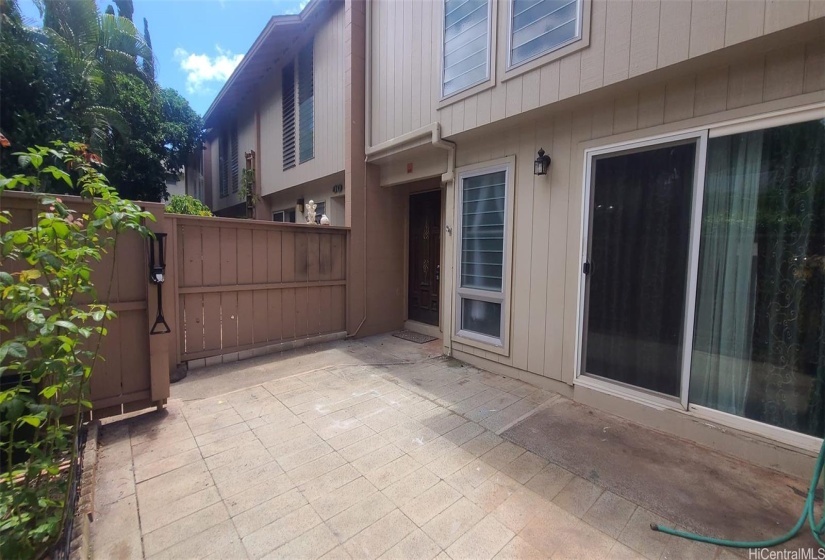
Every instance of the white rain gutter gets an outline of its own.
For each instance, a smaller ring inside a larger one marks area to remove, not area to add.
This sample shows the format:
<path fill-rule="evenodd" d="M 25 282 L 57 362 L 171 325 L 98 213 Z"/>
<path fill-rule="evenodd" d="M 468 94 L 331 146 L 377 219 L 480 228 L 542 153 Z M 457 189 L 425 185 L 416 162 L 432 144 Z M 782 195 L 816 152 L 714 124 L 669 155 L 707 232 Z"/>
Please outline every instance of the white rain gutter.
<path fill-rule="evenodd" d="M 420 139 L 429 137 L 432 146 L 447 151 L 447 170 L 441 177 L 442 184 L 454 180 L 455 160 L 456 147 L 454 142 L 442 139 L 440 123 L 435 122 L 373 146 L 365 146 L 366 159 L 368 162 L 376 159 L 379 154 L 383 153 Z M 369 144 L 369 129 L 365 135 Z M 367 117 L 369 127 L 371 118 Z M 368 116 L 372 111 L 366 111 Z M 370 101 L 367 94 L 368 104 Z"/>

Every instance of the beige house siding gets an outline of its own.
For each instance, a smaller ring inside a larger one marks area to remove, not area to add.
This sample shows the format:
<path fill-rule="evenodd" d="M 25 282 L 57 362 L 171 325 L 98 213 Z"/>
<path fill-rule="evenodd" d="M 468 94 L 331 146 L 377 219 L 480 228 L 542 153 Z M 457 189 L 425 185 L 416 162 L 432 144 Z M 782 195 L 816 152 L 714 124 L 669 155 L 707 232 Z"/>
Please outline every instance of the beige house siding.
<path fill-rule="evenodd" d="M 259 93 L 261 129 L 261 193 L 265 196 L 293 186 L 326 176 L 344 169 L 344 53 L 345 49 L 343 31 L 344 9 L 338 8 L 315 34 L 314 55 L 314 158 L 302 164 L 298 161 L 297 150 L 298 138 L 296 133 L 296 167 L 283 172 L 283 156 L 281 76 L 281 65 L 273 69 L 269 80 Z M 295 54 L 305 44 L 295 45 Z M 296 122 L 298 117 L 296 104 Z"/>
<path fill-rule="evenodd" d="M 586 148 L 682 130 L 736 118 L 825 101 L 822 41 L 786 48 L 724 66 L 588 104 L 556 116 L 537 118 L 488 134 L 475 133 L 465 141 L 458 139 L 457 162 L 458 167 L 515 155 L 515 189 L 514 240 L 510 334 L 511 346 L 508 357 L 453 341 L 452 350 L 483 359 L 494 372 L 498 364 L 571 385 L 575 374 L 580 269 L 584 152 Z M 536 177 L 531 170 L 537 149 L 544 148 L 553 158 L 548 177 Z M 456 219 L 448 213 L 448 224 Z M 509 374 L 525 377 L 512 370 Z"/>
<path fill-rule="evenodd" d="M 369 91 L 372 99 L 368 143 L 375 145 L 435 121 L 442 123 L 444 136 L 448 136 L 709 53 L 713 51 L 825 16 L 825 0 L 585 0 L 585 14 L 590 13 L 590 20 L 584 22 L 585 33 L 589 30 L 589 44 L 553 61 L 554 54 L 547 55 L 525 72 L 521 67 L 506 72 L 506 59 L 509 9 L 507 1 L 494 1 L 496 32 L 492 45 L 495 50 L 495 86 L 462 98 L 461 94 L 455 96 L 456 102 L 440 101 L 440 68 L 443 3 L 438 1 L 394 0 L 376 0 L 370 3 L 369 39 L 371 59 Z"/>

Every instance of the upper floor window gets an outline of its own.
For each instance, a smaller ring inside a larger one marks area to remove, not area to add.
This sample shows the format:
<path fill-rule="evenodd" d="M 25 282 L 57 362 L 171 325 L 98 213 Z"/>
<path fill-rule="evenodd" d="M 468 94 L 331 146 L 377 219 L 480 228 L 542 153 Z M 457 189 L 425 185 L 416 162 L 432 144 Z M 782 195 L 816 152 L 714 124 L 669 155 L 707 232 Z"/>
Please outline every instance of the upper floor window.
<path fill-rule="evenodd" d="M 444 37 L 442 66 L 443 70 L 442 93 L 444 97 L 454 94 L 489 79 L 490 10 L 490 0 L 445 0 L 444 9 Z"/>
<path fill-rule="evenodd" d="M 311 42 L 298 53 L 298 88 L 299 110 L 299 161 L 303 163 L 314 158 L 314 75 L 313 62 L 314 54 L 313 43 Z"/>
<path fill-rule="evenodd" d="M 282 104 L 283 166 L 284 171 L 293 167 L 296 165 L 295 150 L 296 146 L 295 135 L 295 67 L 293 63 L 289 63 L 282 70 Z"/>
<path fill-rule="evenodd" d="M 509 66 L 515 66 L 562 47 L 581 37 L 581 24 L 582 0 L 513 0 L 511 7 L 511 30 L 509 50 Z"/>
<path fill-rule="evenodd" d="M 237 128 L 233 125 L 231 132 L 224 130 L 219 139 L 219 191 L 220 197 L 228 197 L 230 186 L 233 192 L 238 192 L 238 139 Z"/>

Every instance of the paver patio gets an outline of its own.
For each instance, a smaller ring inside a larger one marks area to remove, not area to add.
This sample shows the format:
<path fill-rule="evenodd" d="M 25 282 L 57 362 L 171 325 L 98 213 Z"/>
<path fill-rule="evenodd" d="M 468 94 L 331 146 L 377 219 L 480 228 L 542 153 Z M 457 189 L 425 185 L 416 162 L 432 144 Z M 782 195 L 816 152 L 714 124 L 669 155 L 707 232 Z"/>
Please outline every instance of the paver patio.
<path fill-rule="evenodd" d="M 174 389 L 166 411 L 108 422 L 103 425 L 92 545 L 95 558 L 385 558 L 389 559 L 470 558 L 734 558 L 731 552 L 649 531 L 651 521 L 666 522 L 651 512 L 500 437 L 499 433 L 561 396 L 439 356 L 439 342 L 419 346 L 385 336 L 336 343 L 291 356 L 269 357 L 193 373 Z"/>

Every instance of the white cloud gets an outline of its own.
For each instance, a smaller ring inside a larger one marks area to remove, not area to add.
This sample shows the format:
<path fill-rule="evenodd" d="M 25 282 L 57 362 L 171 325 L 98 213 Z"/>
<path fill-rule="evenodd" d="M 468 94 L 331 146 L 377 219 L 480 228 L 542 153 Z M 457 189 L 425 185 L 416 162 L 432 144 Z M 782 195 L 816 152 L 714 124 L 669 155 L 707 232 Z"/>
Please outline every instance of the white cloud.
<path fill-rule="evenodd" d="M 174 52 L 174 59 L 179 62 L 180 69 L 186 73 L 186 87 L 187 93 L 205 95 L 214 90 L 209 87 L 210 83 L 217 82 L 219 86 L 225 82 L 243 58 L 244 54 L 235 54 L 216 45 L 217 55 L 191 53 L 182 48 L 176 48 Z"/>
<path fill-rule="evenodd" d="M 309 2 L 309 0 L 300 0 L 296 7 L 295 6 L 285 9 L 283 13 L 286 15 L 296 15 L 300 13 L 306 6 Z"/>

